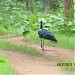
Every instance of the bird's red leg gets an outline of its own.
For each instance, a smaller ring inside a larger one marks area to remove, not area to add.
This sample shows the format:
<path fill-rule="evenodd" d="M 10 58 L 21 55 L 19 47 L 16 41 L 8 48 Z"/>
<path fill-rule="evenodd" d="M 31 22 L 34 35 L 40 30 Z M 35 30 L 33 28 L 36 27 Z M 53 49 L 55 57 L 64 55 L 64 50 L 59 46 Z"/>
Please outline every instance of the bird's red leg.
<path fill-rule="evenodd" d="M 42 45 L 41 43 L 41 47 L 42 49 Z"/>
<path fill-rule="evenodd" d="M 41 40 L 41 49 L 42 47 L 42 38 Z"/>
<path fill-rule="evenodd" d="M 41 50 L 44 50 L 44 38 L 43 41 L 43 49 Z"/>

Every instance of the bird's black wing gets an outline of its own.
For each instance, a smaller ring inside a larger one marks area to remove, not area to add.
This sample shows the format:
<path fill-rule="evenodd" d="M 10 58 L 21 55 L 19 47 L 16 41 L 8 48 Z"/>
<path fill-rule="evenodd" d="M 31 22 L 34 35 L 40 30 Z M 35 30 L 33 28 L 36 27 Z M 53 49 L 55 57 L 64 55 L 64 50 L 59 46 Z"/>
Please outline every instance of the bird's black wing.
<path fill-rule="evenodd" d="M 52 41 L 57 42 L 57 41 L 52 33 L 48 30 L 44 28 L 42 30 L 41 28 L 38 32 L 40 38 L 42 38 L 47 39 Z"/>
<path fill-rule="evenodd" d="M 50 31 L 44 28 L 42 30 L 41 28 L 38 32 L 38 33 L 41 37 L 42 34 L 43 36 L 46 35 L 53 35 Z"/>

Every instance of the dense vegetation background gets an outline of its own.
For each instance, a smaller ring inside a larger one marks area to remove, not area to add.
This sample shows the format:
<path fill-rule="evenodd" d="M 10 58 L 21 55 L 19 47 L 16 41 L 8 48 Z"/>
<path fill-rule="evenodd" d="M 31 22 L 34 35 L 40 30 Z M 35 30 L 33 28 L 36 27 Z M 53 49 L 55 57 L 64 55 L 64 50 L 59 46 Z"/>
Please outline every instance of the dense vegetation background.
<path fill-rule="evenodd" d="M 65 48 L 66 47 L 68 43 L 70 45 L 66 48 L 69 48 L 74 49 L 74 44 L 75 38 L 74 40 L 75 26 L 75 19 L 74 15 L 75 11 L 75 1 L 73 0 L 0 0 L 0 35 L 7 34 L 12 34 L 14 33 L 19 34 L 17 33 L 22 34 L 24 32 L 26 33 L 24 34 L 26 39 L 30 41 L 34 41 L 35 38 L 36 43 L 38 38 L 37 32 L 39 29 L 40 22 L 42 19 L 45 28 L 47 28 L 56 35 L 57 38 L 59 42 L 59 45 L 58 46 L 63 44 Z M 30 37 L 32 37 L 35 36 L 32 40 Z M 63 43 L 65 42 L 66 44 Z"/>

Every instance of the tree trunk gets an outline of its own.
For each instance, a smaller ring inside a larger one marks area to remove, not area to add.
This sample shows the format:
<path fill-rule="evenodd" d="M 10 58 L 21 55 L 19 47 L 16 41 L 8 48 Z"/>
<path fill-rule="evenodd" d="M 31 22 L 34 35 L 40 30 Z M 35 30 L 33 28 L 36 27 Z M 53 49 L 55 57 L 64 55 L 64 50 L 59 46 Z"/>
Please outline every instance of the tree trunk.
<path fill-rule="evenodd" d="M 50 8 L 49 3 L 50 5 L 50 0 L 43 0 L 43 4 L 44 10 L 46 13 L 50 13 Z"/>
<path fill-rule="evenodd" d="M 70 11 L 75 9 L 74 8 L 73 0 L 64 0 L 65 7 L 65 11 L 64 14 L 65 12 L 65 17 L 68 18 L 74 18 L 74 13 Z"/>
<path fill-rule="evenodd" d="M 26 6 L 27 10 L 32 11 L 33 11 L 32 6 L 32 0 L 26 0 Z"/>

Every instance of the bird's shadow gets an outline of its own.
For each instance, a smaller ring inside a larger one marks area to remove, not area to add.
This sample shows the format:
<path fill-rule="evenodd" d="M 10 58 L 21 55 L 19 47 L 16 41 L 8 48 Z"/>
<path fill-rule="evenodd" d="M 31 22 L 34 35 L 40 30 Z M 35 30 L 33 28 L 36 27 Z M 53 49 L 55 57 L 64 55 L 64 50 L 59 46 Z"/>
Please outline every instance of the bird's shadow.
<path fill-rule="evenodd" d="M 46 50 L 46 49 L 43 51 L 57 51 L 55 50 Z"/>
<path fill-rule="evenodd" d="M 50 51 L 57 51 L 55 50 L 46 49 L 42 50 L 43 52 Z"/>
<path fill-rule="evenodd" d="M 42 49 L 43 52 L 48 51 L 55 51 L 57 50 L 49 49 Z M 57 46 L 52 46 L 55 47 Z"/>

